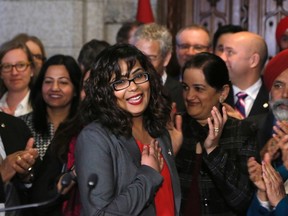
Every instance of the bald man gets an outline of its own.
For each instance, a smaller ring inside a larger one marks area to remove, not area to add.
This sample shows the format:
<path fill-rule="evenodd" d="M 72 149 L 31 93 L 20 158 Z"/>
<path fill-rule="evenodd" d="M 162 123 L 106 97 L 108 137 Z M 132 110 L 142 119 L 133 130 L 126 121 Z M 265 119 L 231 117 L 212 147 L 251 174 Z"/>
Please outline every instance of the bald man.
<path fill-rule="evenodd" d="M 228 68 L 231 85 L 230 92 L 226 102 L 237 110 L 244 118 L 255 115 L 267 112 L 268 108 L 269 93 L 263 83 L 261 76 L 261 74 L 267 59 L 267 45 L 263 38 L 255 33 L 243 31 L 229 35 L 224 45 L 224 51 L 220 57 L 225 61 Z"/>

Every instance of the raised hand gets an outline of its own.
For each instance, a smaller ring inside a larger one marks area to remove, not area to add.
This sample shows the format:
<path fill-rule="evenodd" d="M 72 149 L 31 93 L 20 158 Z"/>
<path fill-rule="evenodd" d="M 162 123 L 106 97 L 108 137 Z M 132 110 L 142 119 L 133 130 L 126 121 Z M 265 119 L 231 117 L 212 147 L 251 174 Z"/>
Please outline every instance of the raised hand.
<path fill-rule="evenodd" d="M 173 102 L 172 105 L 171 114 L 170 112 L 171 121 L 167 124 L 167 128 L 170 135 L 171 140 L 174 154 L 177 154 L 179 150 L 181 147 L 183 141 L 182 126 L 182 116 L 179 114 L 177 114 L 176 105 L 177 104 Z"/>
<path fill-rule="evenodd" d="M 272 159 L 273 160 L 277 158 L 280 154 L 278 144 L 277 146 L 277 142 L 273 136 L 272 138 L 270 138 L 261 150 L 260 153 L 261 158 L 263 158 L 265 153 L 269 153 L 269 154 Z"/>
<path fill-rule="evenodd" d="M 286 135 L 282 137 L 277 144 L 277 146 L 281 149 L 282 153 L 282 159 L 283 163 L 287 170 L 288 170 L 288 135 Z"/>
<path fill-rule="evenodd" d="M 159 146 L 158 141 L 154 139 L 154 140 L 150 141 L 152 142 L 148 145 L 144 145 L 141 158 L 141 164 L 149 166 L 159 172 L 161 172 L 162 168 L 163 168 L 164 162 L 163 158 L 161 154 L 161 149 Z"/>
<path fill-rule="evenodd" d="M 233 107 L 226 103 L 222 103 L 222 107 L 223 105 L 226 109 L 227 115 L 234 118 L 241 120 L 245 118 L 238 112 L 240 111 L 235 110 Z"/>
<path fill-rule="evenodd" d="M 25 150 L 16 152 L 7 156 L 3 161 L 0 167 L 1 174 L 3 182 L 8 182 L 16 173 L 23 174 L 27 174 L 30 170 L 35 161 L 38 156 L 38 152 L 37 150 L 33 148 L 34 140 L 33 138 L 30 138 L 27 143 L 26 148 Z"/>
<path fill-rule="evenodd" d="M 250 180 L 251 180 L 258 189 L 258 190 L 265 191 L 266 191 L 265 183 L 262 177 L 262 168 L 261 164 L 258 163 L 254 157 L 250 157 L 247 162 L 248 169 L 249 175 Z"/>
<path fill-rule="evenodd" d="M 288 134 L 288 123 L 285 121 L 277 121 L 275 126 L 273 126 L 273 132 L 274 130 L 273 138 L 278 142 L 281 138 L 287 134 Z"/>
<path fill-rule="evenodd" d="M 270 203 L 273 207 L 277 206 L 277 205 L 286 195 L 284 186 L 282 178 L 278 172 L 273 168 L 270 162 L 265 161 L 265 158 L 264 161 L 262 163 L 263 179 L 265 183 L 266 191 L 267 196 Z"/>
<path fill-rule="evenodd" d="M 212 109 L 211 113 L 212 117 L 207 119 L 208 121 L 209 130 L 208 135 L 205 141 L 204 142 L 204 147 L 206 150 L 207 154 L 208 154 L 214 150 L 218 145 L 219 140 L 221 136 L 223 128 L 226 122 L 228 117 L 227 116 L 226 108 L 224 107 L 222 107 L 223 117 L 221 114 L 218 109 L 214 106 Z M 213 118 L 213 122 L 212 120 Z"/>

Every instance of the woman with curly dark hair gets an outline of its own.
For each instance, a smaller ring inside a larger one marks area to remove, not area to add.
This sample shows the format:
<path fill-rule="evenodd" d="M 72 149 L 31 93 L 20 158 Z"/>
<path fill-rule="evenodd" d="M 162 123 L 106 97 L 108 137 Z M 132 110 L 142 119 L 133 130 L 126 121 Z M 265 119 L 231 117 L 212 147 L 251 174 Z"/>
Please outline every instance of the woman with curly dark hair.
<path fill-rule="evenodd" d="M 180 191 L 178 177 L 176 170 L 170 138 L 166 126 L 170 118 L 171 104 L 166 95 L 164 95 L 160 79 L 146 56 L 133 46 L 124 44 L 111 46 L 105 50 L 97 57 L 89 78 L 84 86 L 86 95 L 80 110 L 86 127 L 79 134 L 76 145 L 75 158 L 76 171 L 84 215 L 100 215 L 105 213 L 119 215 L 178 215 L 180 204 Z M 87 187 L 88 182 L 92 183 L 93 187 Z"/>

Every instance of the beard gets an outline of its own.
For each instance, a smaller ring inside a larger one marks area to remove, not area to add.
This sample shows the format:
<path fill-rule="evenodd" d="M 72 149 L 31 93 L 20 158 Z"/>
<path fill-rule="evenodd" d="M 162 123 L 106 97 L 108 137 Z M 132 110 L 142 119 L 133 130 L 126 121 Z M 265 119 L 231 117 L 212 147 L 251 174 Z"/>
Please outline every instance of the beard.
<path fill-rule="evenodd" d="M 273 102 L 271 100 L 269 103 L 272 111 L 276 119 L 280 121 L 284 121 L 282 120 L 288 121 L 288 99 L 280 99 Z"/>

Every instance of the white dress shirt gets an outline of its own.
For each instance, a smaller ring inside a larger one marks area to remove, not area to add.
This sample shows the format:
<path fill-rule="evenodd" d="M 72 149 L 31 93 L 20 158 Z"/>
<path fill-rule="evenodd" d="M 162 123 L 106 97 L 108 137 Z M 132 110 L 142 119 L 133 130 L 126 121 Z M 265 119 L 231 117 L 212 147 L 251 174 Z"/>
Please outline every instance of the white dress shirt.
<path fill-rule="evenodd" d="M 29 99 L 30 91 L 28 91 L 26 95 L 23 99 L 18 105 L 15 111 L 14 116 L 16 116 L 16 117 L 30 113 L 32 110 L 32 108 L 30 104 L 29 103 Z M 6 101 L 8 92 L 7 94 L 7 91 L 2 97 L 0 100 L 0 110 L 1 108 L 2 107 L 8 107 L 8 105 Z"/>
<path fill-rule="evenodd" d="M 245 103 L 245 110 L 246 116 L 248 116 L 251 110 L 255 100 L 262 85 L 262 81 L 259 77 L 258 81 L 248 88 L 244 90 L 242 90 L 235 86 L 234 85 L 232 86 L 234 95 L 234 104 L 238 101 L 237 93 L 242 92 L 243 92 L 247 94 L 247 96 L 244 101 Z"/>
<path fill-rule="evenodd" d="M 1 159 L 0 164 L 2 163 L 2 159 L 3 161 L 6 157 L 6 155 L 5 151 L 1 137 L 0 138 L 0 155 Z M 0 203 L 0 208 L 4 208 L 5 206 L 5 204 L 4 203 Z M 5 216 L 5 212 L 0 212 L 0 216 Z"/>
<path fill-rule="evenodd" d="M 162 84 L 165 85 L 167 78 L 167 74 L 165 70 L 163 71 L 163 75 L 161 76 Z"/>

